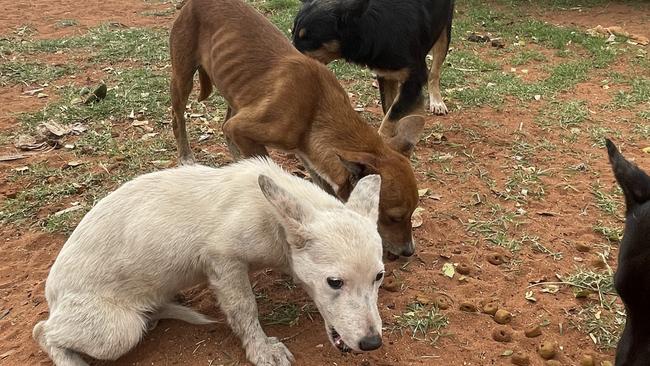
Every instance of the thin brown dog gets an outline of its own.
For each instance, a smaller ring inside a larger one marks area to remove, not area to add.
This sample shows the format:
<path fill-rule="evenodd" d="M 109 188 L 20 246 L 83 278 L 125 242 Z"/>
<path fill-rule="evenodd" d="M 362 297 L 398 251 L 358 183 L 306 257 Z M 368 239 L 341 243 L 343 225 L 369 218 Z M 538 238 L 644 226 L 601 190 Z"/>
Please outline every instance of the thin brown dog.
<path fill-rule="evenodd" d="M 186 0 L 171 30 L 170 42 L 172 71 L 171 88 L 174 134 L 178 145 L 180 164 L 191 164 L 195 161 L 187 139 L 184 114 L 193 83 L 193 76 L 198 69 L 201 89 L 199 101 L 211 95 L 213 83 L 234 111 L 223 127 L 231 151 L 235 157 L 265 156 L 268 147 L 294 153 L 302 159 L 318 184 L 327 183 L 340 199 L 346 200 L 357 181 L 367 174 L 380 174 L 382 179 L 378 227 L 386 249 L 394 254 L 409 256 L 414 253 L 411 216 L 418 203 L 416 180 L 408 158 L 411 154 L 423 128 L 423 116 L 408 116 L 399 121 L 395 136 L 386 141 L 353 110 L 347 94 L 327 67 L 297 51 L 285 36 L 261 14 L 240 0 Z"/>

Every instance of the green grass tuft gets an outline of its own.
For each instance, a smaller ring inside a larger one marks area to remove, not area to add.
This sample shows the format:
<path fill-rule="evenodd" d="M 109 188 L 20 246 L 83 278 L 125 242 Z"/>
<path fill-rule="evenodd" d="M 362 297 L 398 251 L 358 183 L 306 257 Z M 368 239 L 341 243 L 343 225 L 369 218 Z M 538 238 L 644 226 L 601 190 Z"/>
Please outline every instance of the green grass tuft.
<path fill-rule="evenodd" d="M 440 336 L 440 330 L 449 324 L 448 318 L 435 307 L 428 307 L 416 302 L 408 305 L 405 313 L 395 317 L 395 321 L 391 328 L 391 331 L 398 331 L 401 333 L 406 329 L 410 332 L 413 339 L 435 343 Z"/>
<path fill-rule="evenodd" d="M 64 65 L 50 65 L 37 62 L 31 62 L 11 61 L 0 64 L 0 85 L 6 86 L 7 85 L 23 83 L 27 85 L 47 83 L 51 81 L 76 72 L 76 67 L 70 64 Z"/>

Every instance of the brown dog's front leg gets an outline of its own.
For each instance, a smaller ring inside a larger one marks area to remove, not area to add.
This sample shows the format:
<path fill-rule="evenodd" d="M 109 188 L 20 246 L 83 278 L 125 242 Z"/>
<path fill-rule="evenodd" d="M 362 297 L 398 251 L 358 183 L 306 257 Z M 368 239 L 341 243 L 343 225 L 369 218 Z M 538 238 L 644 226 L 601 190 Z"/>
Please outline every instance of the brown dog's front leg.
<path fill-rule="evenodd" d="M 230 105 L 228 105 L 223 124 L 224 135 L 226 142 L 228 148 L 235 161 L 242 159 L 242 154 L 237 146 L 225 132 L 226 128 L 226 125 L 231 118 L 235 113 Z"/>

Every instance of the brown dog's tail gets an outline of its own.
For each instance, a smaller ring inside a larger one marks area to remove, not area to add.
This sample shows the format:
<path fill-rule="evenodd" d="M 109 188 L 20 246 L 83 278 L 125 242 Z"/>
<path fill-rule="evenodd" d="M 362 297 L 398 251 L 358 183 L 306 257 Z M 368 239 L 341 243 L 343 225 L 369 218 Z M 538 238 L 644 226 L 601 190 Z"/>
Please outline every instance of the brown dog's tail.
<path fill-rule="evenodd" d="M 213 86 L 209 76 L 203 68 L 199 65 L 198 70 L 200 86 L 200 91 L 198 101 L 202 101 L 206 99 L 212 94 Z"/>

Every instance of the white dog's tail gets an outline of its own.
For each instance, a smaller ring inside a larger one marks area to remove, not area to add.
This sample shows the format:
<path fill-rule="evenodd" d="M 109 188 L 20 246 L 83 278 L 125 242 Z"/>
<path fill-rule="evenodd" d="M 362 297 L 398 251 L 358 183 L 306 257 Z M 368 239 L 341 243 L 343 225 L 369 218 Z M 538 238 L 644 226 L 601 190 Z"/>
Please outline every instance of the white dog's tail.
<path fill-rule="evenodd" d="M 168 303 L 161 308 L 152 318 L 152 320 L 165 319 L 176 319 L 184 321 L 191 324 L 201 325 L 215 323 L 216 321 L 188 307 L 177 304 L 172 303 Z"/>

